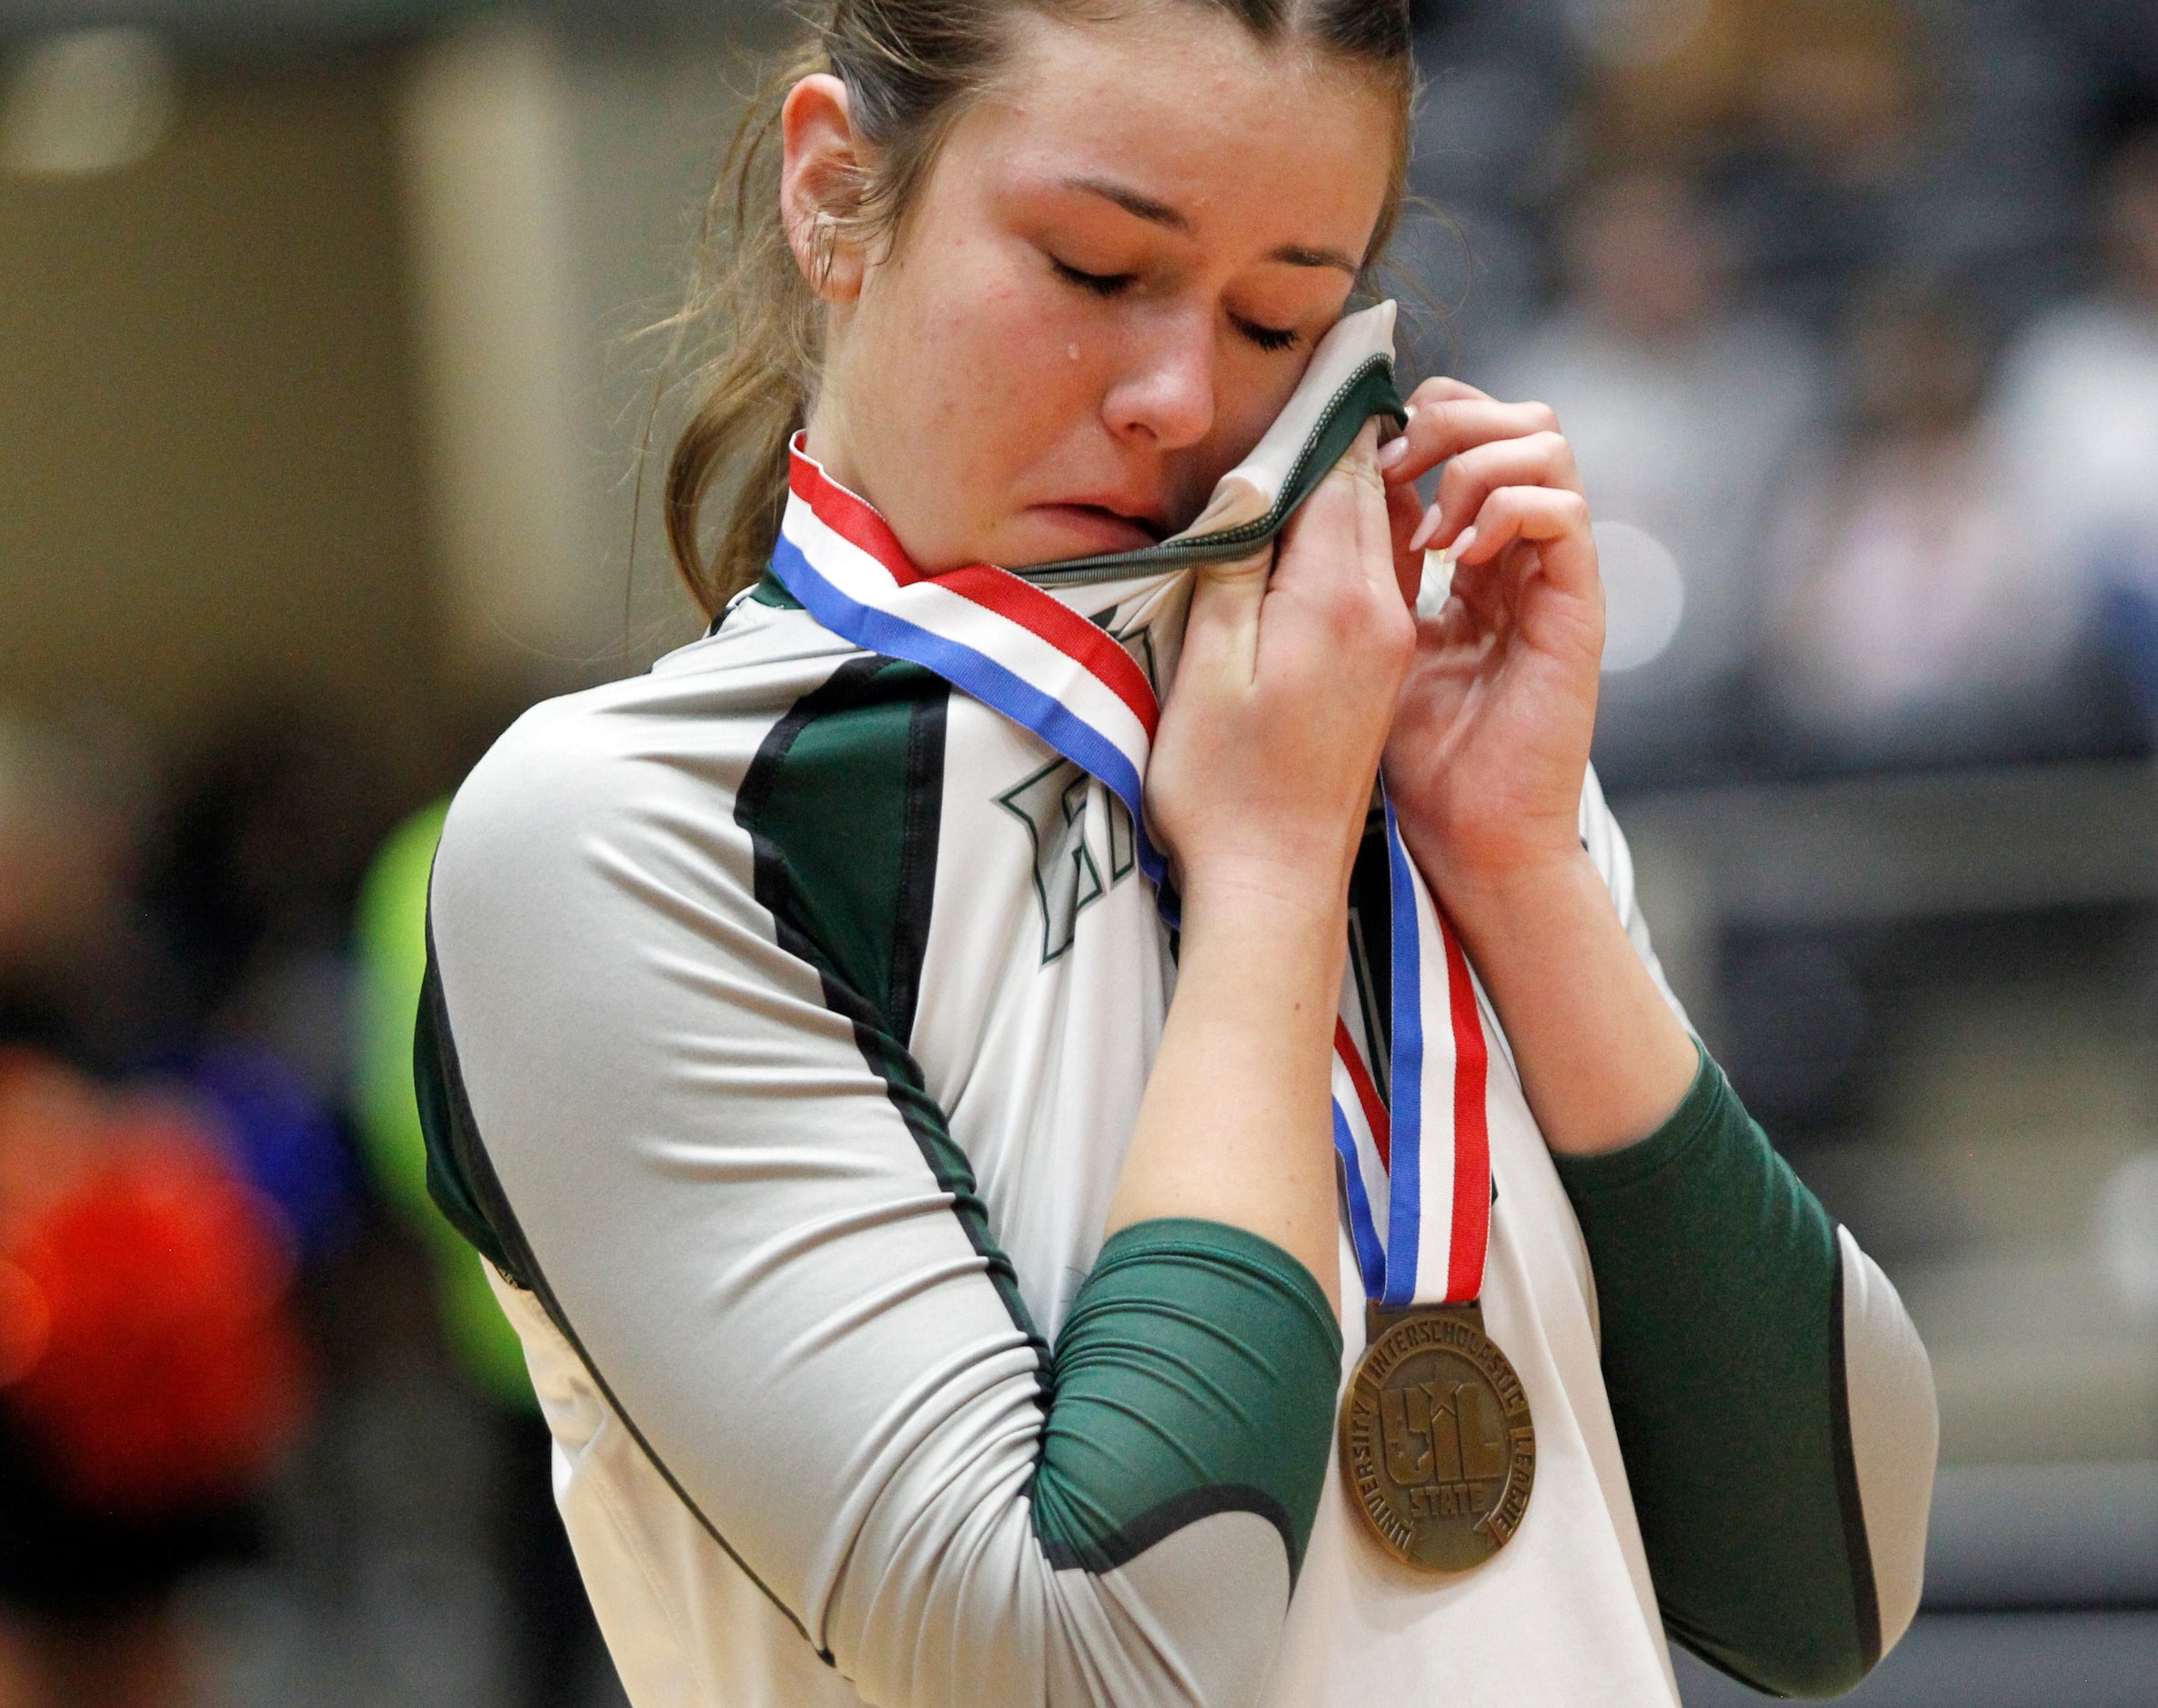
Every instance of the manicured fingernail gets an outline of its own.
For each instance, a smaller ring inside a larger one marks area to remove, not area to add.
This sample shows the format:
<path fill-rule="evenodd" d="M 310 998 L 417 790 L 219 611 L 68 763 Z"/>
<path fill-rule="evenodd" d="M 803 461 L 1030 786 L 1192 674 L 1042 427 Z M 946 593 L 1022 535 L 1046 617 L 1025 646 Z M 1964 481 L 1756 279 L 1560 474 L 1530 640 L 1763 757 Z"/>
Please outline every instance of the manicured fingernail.
<path fill-rule="evenodd" d="M 1410 541 L 1410 550 L 1418 551 L 1425 549 L 1438 530 L 1441 513 L 1439 505 L 1433 505 L 1426 512 Z"/>
<path fill-rule="evenodd" d="M 1380 447 L 1378 454 L 1378 465 L 1383 470 L 1390 470 L 1400 464 L 1409 454 L 1410 445 L 1406 435 L 1391 440 Z"/>
<path fill-rule="evenodd" d="M 1472 525 L 1462 531 L 1456 538 L 1440 555 L 1450 567 L 1458 562 L 1468 550 L 1473 548 L 1478 537 L 1478 528 Z"/>

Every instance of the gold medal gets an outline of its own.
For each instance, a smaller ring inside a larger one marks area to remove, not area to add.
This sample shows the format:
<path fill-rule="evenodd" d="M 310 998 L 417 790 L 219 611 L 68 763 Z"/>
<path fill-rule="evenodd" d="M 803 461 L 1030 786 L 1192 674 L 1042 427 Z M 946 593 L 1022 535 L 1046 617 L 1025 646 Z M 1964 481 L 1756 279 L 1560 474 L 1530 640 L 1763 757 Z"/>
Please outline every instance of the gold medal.
<path fill-rule="evenodd" d="M 1473 1304 L 1387 1313 L 1370 1309 L 1369 1343 L 1347 1388 L 1340 1421 L 1340 1461 L 1351 1501 L 1381 1546 L 1397 1560 L 1428 1572 L 1457 1572 L 1479 1566 L 1511 1539 L 1526 1510 L 1535 1476 L 1535 1435 L 1526 1394 L 1509 1359 L 1484 1333 L 1480 1308 Z"/>

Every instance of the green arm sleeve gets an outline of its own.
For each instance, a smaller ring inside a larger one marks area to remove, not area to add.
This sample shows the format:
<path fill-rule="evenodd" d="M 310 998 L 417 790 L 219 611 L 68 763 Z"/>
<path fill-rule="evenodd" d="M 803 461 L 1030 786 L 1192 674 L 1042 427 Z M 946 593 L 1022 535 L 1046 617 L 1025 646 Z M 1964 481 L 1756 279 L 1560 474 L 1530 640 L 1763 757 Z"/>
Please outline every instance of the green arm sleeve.
<path fill-rule="evenodd" d="M 1317 1284 L 1300 1264 L 1267 1241 L 1223 1223 L 1183 1219 L 1149 1221 L 1120 1231 L 1105 1244 L 1054 1350 L 1042 1456 L 1033 1486 L 1033 1523 L 1053 1564 L 1109 1572 L 1172 1531 L 1217 1511 L 1243 1510 L 1269 1519 L 1281 1532 L 1294 1578 L 1310 1533 L 1328 1459 L 1342 1344 L 1340 1329 Z"/>
<path fill-rule="evenodd" d="M 1822 1696 L 1851 1689 L 1880 1655 L 1880 1621 L 1852 1462 L 1842 1346 L 1842 1261 L 1837 1228 L 1747 1114 L 1721 1070 L 1704 1051 L 1696 1079 L 1676 1114 L 1649 1140 L 1609 1156 L 1557 1160 L 1591 1253 L 1601 1316 L 1603 1371 L 1662 1614 L 1673 1637 L 1749 1685 L 1781 1695 Z"/>

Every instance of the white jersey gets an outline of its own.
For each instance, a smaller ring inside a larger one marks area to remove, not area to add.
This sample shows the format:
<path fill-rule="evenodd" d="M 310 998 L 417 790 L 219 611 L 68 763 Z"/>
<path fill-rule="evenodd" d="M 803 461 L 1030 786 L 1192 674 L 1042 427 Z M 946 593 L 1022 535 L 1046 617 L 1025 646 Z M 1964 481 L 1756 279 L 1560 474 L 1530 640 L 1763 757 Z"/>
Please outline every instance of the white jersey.
<path fill-rule="evenodd" d="M 1535 1494 L 1513 1542 L 1480 1571 L 1437 1581 L 1392 1563 L 1360 1529 L 1330 1460 L 1337 1389 L 1363 1346 L 1361 1285 L 1345 1241 L 1340 1324 L 1301 1268 L 1262 1241 L 1208 1223 L 1147 1223 L 1103 1246 L 1102 1229 L 1175 981 L 1174 943 L 1136 862 L 1131 822 L 1104 788 L 1032 736 L 921 669 L 844 645 L 768 583 L 648 674 L 536 708 L 482 761 L 452 808 L 433 881 L 431 974 L 418 1053 L 437 1198 L 492 1261 L 556 1440 L 556 1491 L 603 1631 L 636 1706 L 1356 1704 L 1389 1698 L 1522 1708 L 1674 1703 L 1664 1626 L 1731 1672 L 1789 1694 L 1848 1688 L 1914 1612 L 1934 1434 L 1930 1373 L 1893 1290 L 1772 1154 L 1711 1063 L 1669 1128 L 1619 1157 L 1559 1167 L 1540 1143 L 1495 1141 L 1485 1321 L 1519 1371 L 1537 1423 Z M 1624 842 L 1591 779 L 1581 833 L 1649 966 Z M 1151 638 L 1107 586 L 1058 592 L 1146 663 Z"/>

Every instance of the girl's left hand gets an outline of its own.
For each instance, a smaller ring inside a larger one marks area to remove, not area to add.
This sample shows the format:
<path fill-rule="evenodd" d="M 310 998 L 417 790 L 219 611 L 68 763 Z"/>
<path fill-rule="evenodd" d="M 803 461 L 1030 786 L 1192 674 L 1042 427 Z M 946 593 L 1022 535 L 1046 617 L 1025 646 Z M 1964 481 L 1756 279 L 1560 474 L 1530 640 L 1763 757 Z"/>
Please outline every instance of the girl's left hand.
<path fill-rule="evenodd" d="M 1571 448 L 1546 405 L 1501 403 L 1458 380 L 1438 378 L 1416 388 L 1405 433 L 1380 451 L 1400 578 L 1406 590 L 1418 587 L 1424 552 L 1463 542 L 1444 608 L 1418 621 L 1416 649 L 1385 749 L 1384 774 L 1405 840 L 1436 892 L 1501 886 L 1545 863 L 1578 859 L 1580 801 L 1594 720 L 1604 628 L 1603 599 L 1588 510 Z M 1434 506 L 1423 513 L 1410 482 L 1446 461 Z"/>

